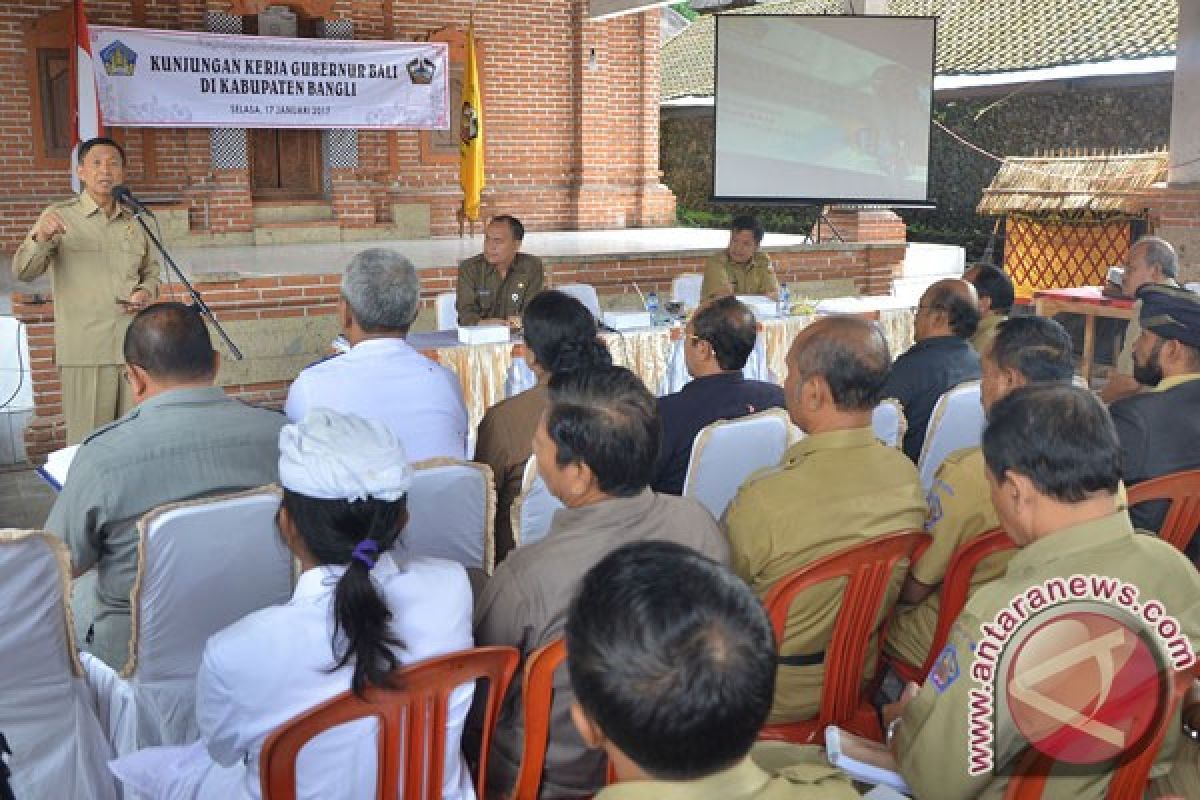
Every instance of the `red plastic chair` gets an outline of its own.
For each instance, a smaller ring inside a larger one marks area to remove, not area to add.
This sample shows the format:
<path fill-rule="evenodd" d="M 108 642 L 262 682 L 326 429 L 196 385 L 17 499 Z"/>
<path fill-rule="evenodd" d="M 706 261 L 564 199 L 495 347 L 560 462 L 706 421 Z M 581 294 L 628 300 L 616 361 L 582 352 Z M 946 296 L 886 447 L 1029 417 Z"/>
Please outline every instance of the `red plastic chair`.
<path fill-rule="evenodd" d="M 1158 535 L 1184 553 L 1200 525 L 1200 470 L 1192 470 L 1162 476 L 1139 483 L 1128 488 L 1128 503 L 1130 507 L 1150 501 L 1166 500 L 1171 503 Z"/>
<path fill-rule="evenodd" d="M 766 725 L 758 738 L 808 744 L 818 741 L 828 725 L 836 725 L 873 740 L 883 740 L 875 710 L 863 685 L 863 669 L 871 636 L 877 632 L 880 652 L 890 613 L 882 613 L 895 566 L 901 559 L 910 558 L 928 536 L 922 531 L 901 531 L 880 536 L 864 543 L 821 558 L 783 578 L 770 589 L 764 602 L 778 643 L 782 643 L 789 611 L 797 595 L 809 588 L 831 580 L 847 578 L 842 601 L 826 651 L 825 674 L 819 713 L 815 719 Z"/>
<path fill-rule="evenodd" d="M 403 798 L 436 800 L 442 797 L 446 715 L 449 696 L 458 686 L 485 677 L 488 681 L 477 790 L 478 797 L 485 797 L 488 749 L 497 714 L 519 661 L 519 651 L 510 647 L 484 647 L 439 656 L 399 669 L 395 673 L 400 689 L 367 688 L 364 700 L 347 691 L 299 715 L 275 730 L 265 741 L 261 756 L 260 772 L 263 800 L 294 800 L 296 796 L 295 762 L 300 749 L 309 741 L 329 728 L 361 718 L 374 717 L 380 722 L 377 753 L 380 774 L 375 795 L 376 800 L 400 797 L 400 765 L 404 765 Z"/>
<path fill-rule="evenodd" d="M 513 800 L 538 800 L 549 738 L 550 718 L 554 687 L 553 683 L 555 671 L 562 665 L 566 657 L 565 640 L 560 638 L 542 647 L 529 656 L 526 663 L 522 692 L 524 711 L 524 736 L 522 758 L 512 795 Z M 607 783 L 613 783 L 615 778 L 611 762 L 608 764 Z"/>
<path fill-rule="evenodd" d="M 1186 692 L 1196 678 L 1200 676 L 1200 666 L 1175 673 L 1174 686 L 1167 713 L 1159 720 L 1156 734 L 1151 742 L 1131 757 L 1124 756 L 1110 781 L 1106 796 L 1110 800 L 1140 800 L 1146 791 L 1150 771 L 1159 754 L 1168 729 L 1175 719 L 1175 715 Z M 1049 775 L 1056 761 L 1033 748 L 1028 748 L 1018 763 L 1014 776 L 1009 780 L 1003 800 L 1041 800 L 1048 784 L 1054 779 Z"/>
<path fill-rule="evenodd" d="M 1006 551 L 1016 547 L 1005 531 L 996 528 L 979 535 L 960 547 L 952 555 L 942 583 L 938 618 L 930 650 L 924 663 L 918 667 L 893 659 L 890 665 L 905 682 L 923 683 L 945 645 L 951 628 L 965 605 L 969 594 L 971 581 L 981 561 L 993 554 Z"/>

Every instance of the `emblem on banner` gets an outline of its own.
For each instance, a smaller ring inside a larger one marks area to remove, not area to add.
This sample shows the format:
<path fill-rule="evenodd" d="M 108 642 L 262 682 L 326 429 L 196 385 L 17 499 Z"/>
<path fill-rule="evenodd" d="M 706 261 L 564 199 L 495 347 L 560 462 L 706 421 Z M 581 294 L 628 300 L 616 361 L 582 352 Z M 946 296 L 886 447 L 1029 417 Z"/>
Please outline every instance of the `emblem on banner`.
<path fill-rule="evenodd" d="M 479 135 L 479 124 L 477 112 L 473 106 L 468 102 L 464 102 L 462 108 L 460 131 L 460 138 L 463 145 L 470 145 Z"/>
<path fill-rule="evenodd" d="M 110 76 L 116 76 L 133 77 L 138 57 L 136 52 L 120 41 L 116 40 L 101 50 L 100 55 L 106 74 Z"/>
<path fill-rule="evenodd" d="M 431 59 L 427 57 L 419 57 L 411 60 L 406 64 L 407 71 L 413 84 L 420 85 L 430 85 L 437 71 L 436 63 Z"/>

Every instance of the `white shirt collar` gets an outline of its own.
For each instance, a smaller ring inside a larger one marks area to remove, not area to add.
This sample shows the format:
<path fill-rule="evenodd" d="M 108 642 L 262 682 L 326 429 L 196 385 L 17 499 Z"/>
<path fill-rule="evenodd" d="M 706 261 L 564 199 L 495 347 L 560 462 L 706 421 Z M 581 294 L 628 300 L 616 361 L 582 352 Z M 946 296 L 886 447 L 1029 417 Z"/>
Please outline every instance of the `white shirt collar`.
<path fill-rule="evenodd" d="M 410 353 L 417 352 L 403 338 L 385 337 L 386 338 L 368 339 L 361 341 L 350 349 L 350 354 L 360 354 L 365 355 L 375 353 L 395 352 Z"/>
<path fill-rule="evenodd" d="M 298 579 L 292 597 L 292 602 L 322 598 L 332 592 L 337 582 L 347 569 L 346 565 L 325 565 L 310 569 L 302 573 Z M 399 570 L 390 553 L 384 552 L 378 559 L 375 567 L 371 570 L 371 574 L 376 580 L 381 581 L 398 574 Z"/>

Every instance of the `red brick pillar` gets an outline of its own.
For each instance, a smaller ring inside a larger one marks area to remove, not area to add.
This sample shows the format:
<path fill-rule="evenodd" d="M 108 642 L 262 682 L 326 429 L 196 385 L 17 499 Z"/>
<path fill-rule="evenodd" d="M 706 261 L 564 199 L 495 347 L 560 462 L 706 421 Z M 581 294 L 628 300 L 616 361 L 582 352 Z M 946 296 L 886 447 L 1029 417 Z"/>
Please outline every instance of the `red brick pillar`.
<path fill-rule="evenodd" d="M 827 208 L 825 218 L 821 220 L 819 237 L 822 242 L 837 241 L 839 235 L 844 242 L 906 242 L 906 229 L 902 219 L 893 211 L 885 209 L 854 209 L 834 206 Z"/>
<path fill-rule="evenodd" d="M 1151 231 L 1172 243 L 1179 254 L 1181 280 L 1186 283 L 1200 281 L 1200 187 L 1181 185 L 1152 190 L 1146 194 L 1146 204 L 1149 215 Z"/>

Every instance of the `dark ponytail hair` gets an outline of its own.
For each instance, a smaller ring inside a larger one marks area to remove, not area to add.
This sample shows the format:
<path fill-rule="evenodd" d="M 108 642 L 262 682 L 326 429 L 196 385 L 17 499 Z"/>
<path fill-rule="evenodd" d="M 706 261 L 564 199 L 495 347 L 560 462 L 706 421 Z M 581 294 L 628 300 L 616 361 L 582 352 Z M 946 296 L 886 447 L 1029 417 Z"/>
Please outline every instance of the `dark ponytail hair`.
<path fill-rule="evenodd" d="M 395 689 L 391 674 L 400 664 L 392 649 L 403 647 L 403 643 L 389 634 L 388 624 L 393 615 L 372 580 L 368 564 L 353 555 L 357 545 L 368 538 L 379 546 L 371 560 L 390 549 L 407 521 L 406 497 L 390 502 L 370 497 L 361 501 L 312 498 L 284 488 L 283 504 L 310 553 L 323 565 L 347 565 L 334 590 L 334 627 L 330 643 L 337 663 L 331 671 L 353 662 L 352 690 L 361 697 L 368 685 Z"/>
<path fill-rule="evenodd" d="M 523 334 L 526 346 L 530 348 L 538 364 L 552 376 L 587 371 L 612 365 L 608 348 L 598 338 L 598 329 L 595 316 L 577 299 L 558 290 L 545 290 L 534 296 L 526 306 L 522 316 Z"/>

